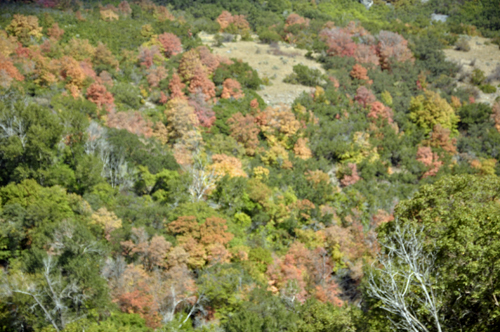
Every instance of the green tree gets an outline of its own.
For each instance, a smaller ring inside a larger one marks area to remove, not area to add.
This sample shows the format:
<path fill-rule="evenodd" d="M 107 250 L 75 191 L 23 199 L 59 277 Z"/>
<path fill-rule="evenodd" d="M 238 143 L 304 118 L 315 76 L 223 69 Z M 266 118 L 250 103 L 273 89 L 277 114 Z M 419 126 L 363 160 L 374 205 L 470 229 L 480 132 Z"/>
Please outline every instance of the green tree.
<path fill-rule="evenodd" d="M 500 179 L 496 177 L 482 177 L 466 175 L 443 178 L 432 185 L 426 185 L 410 200 L 402 202 L 396 208 L 395 215 L 402 223 L 412 223 L 419 227 L 423 227 L 424 248 L 427 253 L 436 252 L 435 271 L 436 285 L 445 294 L 440 314 L 447 329 L 454 331 L 493 331 L 500 323 L 500 308 L 497 304 L 500 297 L 500 282 L 497 277 L 500 272 L 500 206 L 497 201 L 500 190 Z M 382 226 L 380 234 L 382 240 L 391 237 L 396 230 L 395 223 L 391 222 Z"/>

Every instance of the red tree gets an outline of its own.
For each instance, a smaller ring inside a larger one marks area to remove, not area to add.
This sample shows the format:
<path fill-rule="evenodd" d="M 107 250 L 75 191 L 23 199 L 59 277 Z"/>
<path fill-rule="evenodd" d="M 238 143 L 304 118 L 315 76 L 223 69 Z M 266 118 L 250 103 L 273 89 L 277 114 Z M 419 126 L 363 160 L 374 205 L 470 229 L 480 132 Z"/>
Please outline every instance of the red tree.
<path fill-rule="evenodd" d="M 18 81 L 24 81 L 24 77 L 18 70 L 10 59 L 2 55 L 1 51 L 0 53 L 0 72 L 3 71 L 5 72 L 7 76 Z"/>
<path fill-rule="evenodd" d="M 201 126 L 209 128 L 214 124 L 216 119 L 215 114 L 210 104 L 206 102 L 206 97 L 202 92 L 198 92 L 190 96 L 189 105 L 194 108 L 195 112 L 197 116 Z"/>
<path fill-rule="evenodd" d="M 243 98 L 244 96 L 243 92 L 242 92 L 240 83 L 236 80 L 229 78 L 224 81 L 223 85 L 223 89 L 221 97 L 224 99 L 228 99 L 232 97 L 232 98 L 237 99 Z"/>
<path fill-rule="evenodd" d="M 402 36 L 397 33 L 386 31 L 380 31 L 378 38 L 379 42 L 377 46 L 377 51 L 380 58 L 380 64 L 383 69 L 390 69 L 391 65 L 391 61 L 402 62 L 410 61 L 414 62 L 413 56 L 410 50 L 407 45 L 408 43 Z"/>
<path fill-rule="evenodd" d="M 146 121 L 138 111 L 132 112 L 115 112 L 114 110 L 110 110 L 107 117 L 106 125 L 111 128 L 124 129 L 128 131 L 137 135 L 141 135 L 148 138 L 153 135 L 152 125 L 150 121 Z"/>
<path fill-rule="evenodd" d="M 239 112 L 231 117 L 227 122 L 229 124 L 231 132 L 231 136 L 237 141 L 243 144 L 245 148 L 248 155 L 254 155 L 257 147 L 259 143 L 258 136 L 260 130 L 258 126 L 254 117 L 249 114 L 244 116 Z"/>
<path fill-rule="evenodd" d="M 332 29 L 325 29 L 320 32 L 320 36 L 326 43 L 328 47 L 328 54 L 336 56 L 354 56 L 357 47 L 356 43 L 352 39 L 350 33 L 343 29 L 339 28 L 334 28 Z"/>
<path fill-rule="evenodd" d="M 443 162 L 439 160 L 438 154 L 432 152 L 431 147 L 419 147 L 417 153 L 417 160 L 427 166 L 428 170 L 423 174 L 423 178 L 431 176 L 435 176 L 443 164 Z"/>
<path fill-rule="evenodd" d="M 356 101 L 364 108 L 365 108 L 370 105 L 376 101 L 376 97 L 373 95 L 372 91 L 368 89 L 364 86 L 360 86 L 357 90 L 354 99 Z"/>
<path fill-rule="evenodd" d="M 364 64 L 369 64 L 378 65 L 379 63 L 379 59 L 377 55 L 376 48 L 375 46 L 371 45 L 362 44 L 358 44 L 356 49 L 354 53 L 354 58 L 355 58 L 357 62 Z"/>
<path fill-rule="evenodd" d="M 201 62 L 207 69 L 210 74 L 214 72 L 216 70 L 220 63 L 220 61 L 218 57 L 212 53 L 210 51 L 206 46 L 199 46 L 196 50 L 198 51 Z"/>
<path fill-rule="evenodd" d="M 51 28 L 48 29 L 48 33 L 49 37 L 53 38 L 57 40 L 61 40 L 60 39 L 64 33 L 64 30 L 59 27 L 58 23 L 54 23 Z"/>
<path fill-rule="evenodd" d="M 205 96 L 205 100 L 207 101 L 215 98 L 216 93 L 215 88 L 215 84 L 209 79 L 205 69 L 201 64 L 194 71 L 193 76 L 190 82 L 189 89 L 188 89 L 191 94 L 198 93 L 196 92 L 201 91 Z"/>
<path fill-rule="evenodd" d="M 155 45 L 154 45 L 150 47 L 145 47 L 141 46 L 139 49 L 139 60 L 141 65 L 144 66 L 149 69 L 153 64 L 154 64 L 155 60 L 160 60 L 164 57 L 161 54 L 159 47 Z"/>
<path fill-rule="evenodd" d="M 340 180 L 341 185 L 345 187 L 351 185 L 355 184 L 357 182 L 361 179 L 357 171 L 357 165 L 353 163 L 349 163 L 348 162 L 347 167 L 348 172 L 345 173 L 341 181 Z"/>
<path fill-rule="evenodd" d="M 369 118 L 376 118 L 374 119 L 380 118 L 387 119 L 389 123 L 393 123 L 393 117 L 392 119 L 393 114 L 392 109 L 384 105 L 380 102 L 376 101 L 372 103 L 370 111 L 367 116 Z"/>
<path fill-rule="evenodd" d="M 112 94 L 108 92 L 105 86 L 97 83 L 93 83 L 87 90 L 87 99 L 96 104 L 100 109 L 103 105 L 109 111 L 114 108 L 114 98 Z"/>
<path fill-rule="evenodd" d="M 170 97 L 171 99 L 175 99 L 177 98 L 182 99 L 186 99 L 186 97 L 183 91 L 184 87 L 185 89 L 185 84 L 183 83 L 182 82 L 178 74 L 173 74 L 172 78 L 169 83 Z"/>
<path fill-rule="evenodd" d="M 364 81 L 368 81 L 369 79 L 369 77 L 367 75 L 367 69 L 362 66 L 359 64 L 355 64 L 352 69 L 350 73 L 350 75 L 352 78 Z"/>
<path fill-rule="evenodd" d="M 182 51 L 182 47 L 181 40 L 175 35 L 171 33 L 164 33 L 160 35 L 159 34 L 158 39 L 164 50 L 166 57 L 169 58 L 180 53 Z"/>

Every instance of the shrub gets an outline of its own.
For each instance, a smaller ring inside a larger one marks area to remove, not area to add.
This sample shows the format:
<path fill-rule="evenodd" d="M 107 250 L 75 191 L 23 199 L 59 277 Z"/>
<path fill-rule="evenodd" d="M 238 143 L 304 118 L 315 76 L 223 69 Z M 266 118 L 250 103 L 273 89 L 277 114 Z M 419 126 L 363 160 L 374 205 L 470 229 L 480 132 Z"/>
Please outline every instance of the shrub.
<path fill-rule="evenodd" d="M 464 38 L 459 38 L 455 45 L 455 49 L 460 51 L 469 52 L 470 50 L 470 46 L 468 41 Z"/>
<path fill-rule="evenodd" d="M 263 28 L 265 29 L 260 29 L 258 32 L 258 36 L 261 43 L 270 44 L 270 43 L 275 42 L 281 41 L 281 37 L 276 31 L 268 29 L 269 28 Z"/>
<path fill-rule="evenodd" d="M 286 83 L 296 84 L 300 84 L 313 87 L 319 85 L 322 77 L 322 72 L 318 69 L 313 69 L 301 64 L 293 66 L 293 73 L 287 76 L 283 81 Z"/>
<path fill-rule="evenodd" d="M 486 94 L 494 93 L 498 90 L 497 89 L 496 87 L 489 84 L 483 84 L 485 85 L 480 85 L 479 88 L 483 93 L 488 93 Z"/>
<path fill-rule="evenodd" d="M 485 74 L 482 70 L 475 68 L 472 73 L 471 82 L 473 85 L 480 86 L 485 80 L 486 79 Z"/>

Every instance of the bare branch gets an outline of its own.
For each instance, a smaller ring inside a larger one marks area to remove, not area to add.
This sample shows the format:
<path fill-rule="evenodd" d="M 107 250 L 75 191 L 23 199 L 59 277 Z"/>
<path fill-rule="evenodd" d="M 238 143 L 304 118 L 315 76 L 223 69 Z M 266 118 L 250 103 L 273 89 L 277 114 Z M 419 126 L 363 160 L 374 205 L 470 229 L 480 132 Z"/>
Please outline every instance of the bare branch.
<path fill-rule="evenodd" d="M 429 332 L 428 328 L 416 312 L 413 302 L 417 302 L 428 312 L 436 330 L 442 332 L 439 317 L 440 302 L 435 293 L 432 274 L 435 258 L 434 254 L 427 254 L 424 250 L 421 237 L 422 229 L 416 229 L 407 224 L 402 225 L 396 220 L 394 232 L 382 246 L 386 249 L 384 254 L 379 255 L 378 262 L 381 267 L 373 267 L 368 276 L 368 295 L 381 301 L 383 309 L 399 317 L 398 321 L 391 320 L 398 329 L 417 332 Z"/>

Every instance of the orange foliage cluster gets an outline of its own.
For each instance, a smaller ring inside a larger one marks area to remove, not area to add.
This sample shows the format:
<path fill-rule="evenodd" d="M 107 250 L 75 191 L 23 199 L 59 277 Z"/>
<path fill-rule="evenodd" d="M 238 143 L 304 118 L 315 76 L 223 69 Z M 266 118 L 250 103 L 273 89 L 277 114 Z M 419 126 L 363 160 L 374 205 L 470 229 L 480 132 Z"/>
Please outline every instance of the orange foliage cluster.
<path fill-rule="evenodd" d="M 200 92 L 191 95 L 189 101 L 189 105 L 194 108 L 195 114 L 197 115 L 200 125 L 204 127 L 209 128 L 214 124 L 216 120 L 215 113 L 212 109 L 211 104 L 208 103 L 204 94 Z"/>
<path fill-rule="evenodd" d="M 223 11 L 219 16 L 216 21 L 220 24 L 221 31 L 224 31 L 230 27 L 230 25 L 233 25 L 240 33 L 244 31 L 248 31 L 250 28 L 250 26 L 244 15 L 234 15 L 234 16 L 230 13 L 226 11 Z"/>
<path fill-rule="evenodd" d="M 281 105 L 276 107 L 267 107 L 263 113 L 263 117 L 261 123 L 260 122 L 262 131 L 268 135 L 273 135 L 278 134 L 282 135 L 286 138 L 295 135 L 301 127 L 300 122 L 296 118 L 289 106 L 285 105 Z"/>
<path fill-rule="evenodd" d="M 8 78 L 14 79 L 18 81 L 24 81 L 24 77 L 14 65 L 12 61 L 4 55 L 0 54 L 0 73 L 4 73 Z M 4 82 L 0 82 L 1 85 Z"/>
<path fill-rule="evenodd" d="M 78 88 L 82 88 L 84 81 L 86 78 L 85 72 L 83 70 L 79 62 L 72 58 L 67 56 L 65 56 L 60 60 L 61 66 L 60 76 L 67 81 L 67 87 L 72 85 Z"/>
<path fill-rule="evenodd" d="M 359 64 L 355 64 L 352 69 L 350 73 L 350 76 L 354 79 L 364 81 L 369 84 L 370 84 L 374 81 L 371 81 L 367 75 L 367 69 L 365 68 Z"/>
<path fill-rule="evenodd" d="M 128 2 L 126 1 L 122 1 L 118 6 L 117 8 L 120 14 L 127 17 L 131 15 L 132 14 L 132 10 Z"/>
<path fill-rule="evenodd" d="M 302 28 L 306 28 L 309 26 L 310 20 L 304 18 L 297 14 L 293 13 L 286 18 L 284 30 L 286 34 L 284 39 L 289 42 L 294 43 L 296 40 L 296 38 L 290 30 L 292 30 L 290 28 L 295 26 L 297 25 L 301 27 Z"/>
<path fill-rule="evenodd" d="M 57 40 L 61 40 L 60 39 L 64 33 L 64 30 L 59 27 L 58 23 L 54 23 L 51 28 L 48 29 L 48 36 Z"/>
<path fill-rule="evenodd" d="M 368 118 L 372 118 L 376 119 L 380 118 L 387 119 L 389 123 L 393 123 L 393 114 L 392 109 L 384 105 L 380 102 L 376 101 L 371 104 L 371 106 L 370 111 L 367 116 Z"/>
<path fill-rule="evenodd" d="M 110 22 L 119 19 L 119 16 L 111 9 L 104 9 L 100 10 L 100 15 L 102 20 Z"/>
<path fill-rule="evenodd" d="M 194 216 L 183 216 L 168 224 L 168 228 L 171 233 L 177 236 L 178 243 L 182 246 L 189 255 L 187 260 L 189 265 L 194 268 L 199 268 L 204 266 L 207 261 L 215 263 L 220 263 L 227 262 L 230 258 L 230 254 L 225 247 L 234 236 L 227 230 L 226 220 L 216 217 L 209 217 L 202 223 L 198 223 Z"/>
<path fill-rule="evenodd" d="M 156 18 L 161 22 L 168 20 L 171 21 L 175 21 L 175 17 L 173 15 L 165 6 L 156 6 L 155 9 L 154 14 L 155 18 Z"/>
<path fill-rule="evenodd" d="M 107 117 L 106 125 L 111 128 L 124 129 L 128 131 L 137 135 L 141 135 L 147 138 L 153 136 L 152 124 L 144 119 L 140 112 L 137 111 L 133 112 L 117 112 L 113 110 L 110 110 Z"/>
<path fill-rule="evenodd" d="M 219 57 L 218 57 L 212 53 L 210 51 L 206 46 L 200 46 L 196 48 L 196 49 L 199 55 L 201 62 L 207 69 L 209 74 L 212 74 L 217 68 L 221 62 Z"/>
<path fill-rule="evenodd" d="M 347 171 L 344 175 L 340 182 L 342 186 L 346 187 L 354 184 L 360 180 L 361 180 L 361 178 L 358 173 L 357 170 L 357 165 L 354 163 L 348 163 L 347 166 Z"/>
<path fill-rule="evenodd" d="M 310 149 L 307 145 L 308 141 L 308 138 L 299 138 L 293 148 L 295 155 L 300 158 L 306 160 L 311 158 L 312 157 L 312 153 Z"/>
<path fill-rule="evenodd" d="M 259 144 L 258 135 L 260 132 L 259 126 L 257 125 L 256 120 L 252 115 L 248 114 L 244 116 L 239 112 L 230 117 L 227 122 L 229 124 L 231 133 L 230 135 L 237 141 L 243 144 L 248 155 L 254 155 Z"/>
<path fill-rule="evenodd" d="M 297 14 L 293 13 L 287 17 L 287 18 L 285 22 L 285 31 L 286 29 L 286 28 L 295 25 L 302 25 L 308 28 L 310 21 L 309 19 L 306 19 Z"/>
<path fill-rule="evenodd" d="M 169 83 L 169 85 L 170 95 L 171 99 L 186 99 L 186 97 L 183 91 L 184 87 L 185 89 L 185 84 L 183 83 L 182 82 L 178 74 L 174 73 Z"/>
<path fill-rule="evenodd" d="M 243 171 L 241 162 L 238 158 L 230 156 L 223 154 L 216 154 L 212 156 L 213 165 L 210 166 L 215 172 L 218 175 L 222 177 L 226 175 L 230 177 L 247 177 L 247 174 Z"/>
<path fill-rule="evenodd" d="M 371 90 L 370 90 L 364 86 L 360 86 L 357 90 L 354 99 L 356 101 L 364 108 L 370 106 L 376 101 L 376 97 L 374 95 Z"/>
<path fill-rule="evenodd" d="M 443 164 L 443 162 L 439 160 L 438 154 L 432 152 L 431 147 L 419 147 L 417 153 L 417 161 L 422 162 L 428 169 L 428 171 L 424 173 L 423 178 L 431 176 L 435 176 Z"/>
<path fill-rule="evenodd" d="M 132 240 L 122 241 L 121 245 L 125 254 L 126 255 L 132 256 L 136 255 L 139 259 L 143 267 L 148 271 L 152 271 L 156 267 L 166 267 L 166 258 L 169 250 L 172 246 L 170 242 L 166 241 L 164 237 L 160 235 L 155 235 L 148 241 L 149 237 L 148 233 L 142 228 L 132 228 Z"/>
<path fill-rule="evenodd" d="M 158 39 L 159 42 L 162 46 L 165 54 L 167 58 L 169 58 L 178 54 L 182 51 L 182 46 L 181 41 L 175 34 L 169 33 L 164 33 L 160 35 L 159 34 Z"/>
<path fill-rule="evenodd" d="M 152 67 L 147 70 L 148 74 L 147 79 L 148 83 L 151 88 L 158 87 L 160 82 L 164 79 L 168 77 L 168 73 L 166 69 L 164 67 L 158 66 L 160 67 Z"/>
<path fill-rule="evenodd" d="M 145 319 L 147 326 L 154 329 L 159 327 L 162 319 L 168 321 L 174 318 L 174 314 L 183 309 L 183 303 L 193 305 L 196 301 L 196 286 L 192 275 L 186 266 L 188 254 L 182 247 L 172 248 L 171 244 L 160 235 L 156 235 L 151 238 L 143 228 L 132 228 L 131 240 L 121 242 L 125 255 L 138 261 L 138 265 L 130 264 L 124 269 L 118 264 L 113 264 L 113 260 L 106 262 L 103 273 L 107 276 L 113 301 L 118 304 L 122 311 L 130 313 L 136 313 Z"/>
<path fill-rule="evenodd" d="M 93 83 L 87 90 L 87 99 L 95 104 L 100 108 L 105 105 L 107 112 L 114 108 L 114 98 L 112 94 L 108 92 L 105 86 L 97 83 Z"/>
<path fill-rule="evenodd" d="M 100 42 L 96 48 L 93 60 L 93 64 L 97 66 L 98 65 L 104 65 L 112 67 L 116 69 L 117 71 L 119 68 L 119 63 L 118 61 L 112 53 L 106 46 L 106 45 Z"/>
<path fill-rule="evenodd" d="M 413 56 L 407 45 L 408 43 L 402 36 L 396 33 L 385 31 L 381 31 L 378 36 L 378 44 L 373 36 L 368 33 L 365 29 L 351 21 L 348 26 L 344 28 L 331 27 L 323 29 L 320 33 L 320 37 L 325 41 L 328 47 L 328 54 L 333 56 L 350 57 L 355 58 L 358 63 L 381 65 L 382 69 L 390 69 L 391 65 L 390 61 L 404 62 L 409 61 L 414 62 Z M 354 36 L 359 41 L 358 45 L 353 39 Z"/>
<path fill-rule="evenodd" d="M 203 93 L 205 97 L 205 101 L 212 100 L 216 97 L 215 85 L 212 80 L 208 76 L 204 66 L 200 65 L 195 68 L 192 76 L 188 90 L 192 94 L 199 92 Z"/>
<path fill-rule="evenodd" d="M 343 301 L 338 298 L 340 292 L 337 283 L 332 279 L 331 272 L 334 265 L 324 248 L 308 249 L 301 242 L 295 242 L 290 247 L 286 255 L 281 258 L 274 257 L 274 263 L 268 267 L 267 273 L 270 279 L 270 290 L 276 293 L 279 291 L 281 295 L 292 300 L 296 299 L 302 303 L 309 297 L 313 295 L 321 301 L 333 303 L 338 306 L 342 305 Z M 308 289 L 312 290 L 309 295 Z"/>
<path fill-rule="evenodd" d="M 232 98 L 237 99 L 243 98 L 244 97 L 244 93 L 242 92 L 241 85 L 238 81 L 230 78 L 227 78 L 223 83 L 223 90 L 221 96 L 221 98 L 226 99 Z"/>
<path fill-rule="evenodd" d="M 158 46 L 154 45 L 150 47 L 146 47 L 142 46 L 139 49 L 139 54 L 138 58 L 140 62 L 141 65 L 144 66 L 149 69 L 154 63 L 163 60 L 164 57 L 162 55 Z"/>
<path fill-rule="evenodd" d="M 440 147 L 445 151 L 451 154 L 455 154 L 457 151 L 456 145 L 457 139 L 455 138 L 450 138 L 450 130 L 442 127 L 442 126 L 438 124 L 434 126 L 432 133 L 431 131 L 430 139 L 423 142 L 423 143 L 428 145 L 432 147 Z"/>

